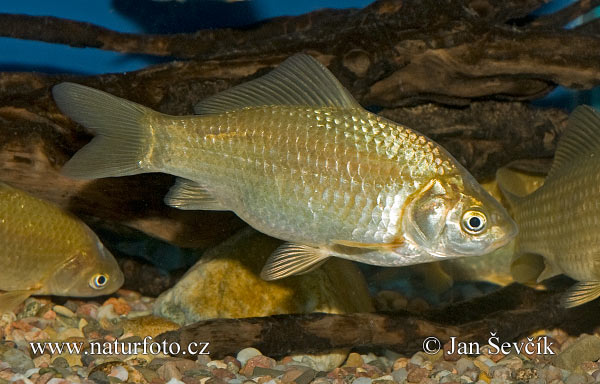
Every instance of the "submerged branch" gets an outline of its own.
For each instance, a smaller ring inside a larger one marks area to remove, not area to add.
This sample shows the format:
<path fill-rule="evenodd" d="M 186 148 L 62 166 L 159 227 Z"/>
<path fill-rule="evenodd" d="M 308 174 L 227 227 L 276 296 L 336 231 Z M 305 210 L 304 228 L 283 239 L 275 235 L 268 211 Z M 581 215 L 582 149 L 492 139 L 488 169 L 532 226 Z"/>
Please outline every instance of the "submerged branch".
<path fill-rule="evenodd" d="M 263 354 L 270 356 L 282 356 L 294 353 L 320 353 L 339 348 L 380 347 L 407 354 L 422 350 L 423 339 L 436 336 L 443 344 L 455 337 L 460 341 L 472 341 L 485 344 L 493 331 L 501 341 L 512 341 L 541 329 L 548 329 L 560 325 L 567 325 L 566 329 L 579 332 L 591 330 L 600 323 L 588 305 L 569 310 L 561 308 L 559 304 L 562 291 L 536 291 L 521 285 L 514 284 L 490 295 L 464 303 L 460 303 L 437 310 L 431 310 L 420 315 L 407 313 L 365 313 L 342 315 L 316 314 L 296 315 L 282 315 L 260 318 L 232 319 L 218 319 L 199 322 L 158 336 L 156 341 L 179 342 L 183 351 L 189 343 L 202 341 L 211 343 L 209 349 L 213 358 L 220 358 L 226 355 L 235 355 L 241 346 L 258 348 Z M 183 354 L 181 357 L 192 358 L 196 357 Z"/>

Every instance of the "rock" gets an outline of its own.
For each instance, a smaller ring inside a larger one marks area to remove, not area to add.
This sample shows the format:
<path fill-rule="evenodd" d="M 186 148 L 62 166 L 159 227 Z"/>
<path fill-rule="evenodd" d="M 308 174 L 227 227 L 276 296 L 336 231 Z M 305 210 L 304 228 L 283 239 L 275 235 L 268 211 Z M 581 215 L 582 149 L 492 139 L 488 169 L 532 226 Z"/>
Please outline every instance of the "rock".
<path fill-rule="evenodd" d="M 351 382 L 354 384 L 371 384 L 373 380 L 370 378 L 364 377 L 360 377 Z"/>
<path fill-rule="evenodd" d="M 360 354 L 356 353 L 352 352 L 354 353 L 350 353 L 344 365 L 344 366 L 353 367 L 361 367 L 364 363 L 364 361 Z"/>
<path fill-rule="evenodd" d="M 556 380 L 562 380 L 562 376 L 561 369 L 551 365 L 548 365 L 542 369 L 538 372 L 538 376 L 543 379 L 548 383 L 549 383 Z"/>
<path fill-rule="evenodd" d="M 254 369 L 257 367 L 263 368 L 267 368 L 271 369 L 275 367 L 276 363 L 275 360 L 267 356 L 259 355 L 249 359 L 240 371 L 240 375 L 241 374 L 247 377 L 251 377 L 254 373 Z"/>
<path fill-rule="evenodd" d="M 56 305 L 52 308 L 56 314 L 71 318 L 75 316 L 75 313 L 66 307 L 64 306 L 58 305 Z"/>
<path fill-rule="evenodd" d="M 487 357 L 486 356 L 480 355 L 473 361 L 474 365 L 487 375 L 490 376 L 490 368 L 496 365 L 495 364 L 495 363 Z"/>
<path fill-rule="evenodd" d="M 238 352 L 236 359 L 240 362 L 241 366 L 244 366 L 249 359 L 256 356 L 262 355 L 262 354 L 259 350 L 249 347 L 251 348 L 245 348 Z"/>
<path fill-rule="evenodd" d="M 573 373 L 566 379 L 565 384 L 586 384 L 588 375 L 577 373 Z"/>
<path fill-rule="evenodd" d="M 148 315 L 122 321 L 121 323 L 124 333 L 130 333 L 134 335 L 143 335 L 143 337 L 149 336 L 153 338 L 162 333 L 178 329 L 179 325 L 176 323 L 160 317 L 151 315 Z"/>
<path fill-rule="evenodd" d="M 267 258 L 282 242 L 247 227 L 225 242 L 205 253 L 202 257 L 173 288 L 164 293 L 157 299 L 154 309 L 155 314 L 181 324 L 186 324 L 212 318 L 233 318 L 267 316 L 277 314 L 318 312 L 337 313 L 368 312 L 372 310 L 371 299 L 364 278 L 356 266 L 351 262 L 337 258 L 332 258 L 321 267 L 310 273 L 273 282 L 268 282 L 261 279 L 259 274 Z"/>
<path fill-rule="evenodd" d="M 514 371 L 515 371 L 523 367 L 523 360 L 517 356 L 513 355 L 508 355 L 497 362 L 498 365 L 503 365 L 509 368 Z"/>
<path fill-rule="evenodd" d="M 498 365 L 490 368 L 489 373 L 489 375 L 493 378 L 495 378 L 505 380 L 511 379 L 512 370 L 509 367 L 505 366 Z"/>
<path fill-rule="evenodd" d="M 407 381 L 413 383 L 418 383 L 429 375 L 429 371 L 427 369 L 419 367 L 415 367 L 409 371 L 407 377 Z"/>
<path fill-rule="evenodd" d="M 346 359 L 348 355 L 348 349 L 336 349 L 327 353 L 319 354 L 300 354 L 291 356 L 294 361 L 296 361 L 302 365 L 309 367 L 317 371 L 330 371 L 340 366 Z"/>
<path fill-rule="evenodd" d="M 456 363 L 455 367 L 456 367 L 457 372 L 459 375 L 463 375 L 467 370 L 472 370 L 476 369 L 475 365 L 474 365 L 472 360 L 467 358 L 460 358 Z"/>
<path fill-rule="evenodd" d="M 2 346 L 1 345 L 0 354 L 0 360 L 7 363 L 11 368 L 14 371 L 18 373 L 25 373 L 28 369 L 34 368 L 34 364 L 32 359 L 24 352 L 18 349 Z"/>
<path fill-rule="evenodd" d="M 579 337 L 576 341 L 556 356 L 554 360 L 554 363 L 557 367 L 572 371 L 576 369 L 579 365 L 585 361 L 597 361 L 600 357 L 600 337 L 593 335 L 584 335 Z"/>
<path fill-rule="evenodd" d="M 171 361 L 168 361 L 159 368 L 156 371 L 159 376 L 166 381 L 168 381 L 174 378 L 178 380 L 182 379 L 182 375 L 178 368 L 176 367 L 175 362 Z"/>

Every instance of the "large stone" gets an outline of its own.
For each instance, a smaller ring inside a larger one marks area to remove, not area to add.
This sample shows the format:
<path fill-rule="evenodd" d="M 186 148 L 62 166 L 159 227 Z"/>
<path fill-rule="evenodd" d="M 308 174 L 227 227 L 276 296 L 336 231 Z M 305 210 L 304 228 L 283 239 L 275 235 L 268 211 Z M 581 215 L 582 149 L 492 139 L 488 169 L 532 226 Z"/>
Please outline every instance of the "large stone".
<path fill-rule="evenodd" d="M 366 283 L 360 271 L 352 262 L 333 257 L 319 268 L 307 274 L 286 278 L 278 281 L 268 282 L 261 279 L 259 274 L 267 258 L 282 242 L 248 228 L 241 231 L 225 242 L 205 253 L 199 262 L 189 270 L 183 278 L 171 289 L 158 298 L 154 308 L 155 314 L 169 319 L 180 324 L 186 324 L 212 318 L 237 318 L 274 315 L 278 314 L 318 312 L 335 313 L 369 312 L 373 309 Z"/>
<path fill-rule="evenodd" d="M 571 371 L 575 370 L 580 364 L 586 361 L 597 361 L 600 357 L 600 337 L 593 335 L 582 335 L 575 342 L 555 357 L 554 361 L 554 365 L 560 368 Z"/>

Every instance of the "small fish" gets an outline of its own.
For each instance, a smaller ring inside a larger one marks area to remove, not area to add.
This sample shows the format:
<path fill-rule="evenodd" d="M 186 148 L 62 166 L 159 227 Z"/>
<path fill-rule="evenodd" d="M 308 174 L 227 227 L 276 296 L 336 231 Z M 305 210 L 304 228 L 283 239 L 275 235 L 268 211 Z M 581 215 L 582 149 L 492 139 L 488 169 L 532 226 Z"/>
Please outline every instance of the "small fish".
<path fill-rule="evenodd" d="M 0 257 L 2 264 L 0 271 L 0 290 L 6 292 L 0 294 L 0 313 L 12 310 L 31 295 L 51 295 L 89 297 L 109 294 L 117 290 L 123 283 L 124 278 L 116 261 L 109 251 L 105 249 L 97 237 L 83 222 L 48 202 L 36 198 L 22 191 L 0 182 Z"/>
<path fill-rule="evenodd" d="M 597 227 L 600 220 L 600 115 L 590 107 L 582 106 L 576 109 L 570 117 L 567 129 L 558 144 L 553 164 L 543 185 L 528 196 L 526 190 L 515 188 L 515 172 L 505 168 L 498 170 L 497 179 L 500 187 L 514 207 L 514 217 L 521 230 L 516 240 L 516 253 L 511 268 L 516 280 L 525 282 L 533 280 L 541 281 L 562 273 L 579 281 L 564 296 L 561 304 L 565 307 L 575 307 L 600 297 L 600 232 Z"/>
<path fill-rule="evenodd" d="M 267 75 L 212 96 L 195 107 L 195 116 L 172 116 L 159 113 L 143 106 L 82 85 L 63 83 L 53 87 L 55 102 L 64 113 L 93 132 L 97 136 L 69 160 L 62 169 L 63 174 L 76 178 L 88 179 L 160 172 L 176 175 L 179 179 L 165 198 L 166 204 L 182 209 L 231 210 L 257 230 L 288 242 L 275 251 L 264 267 L 261 277 L 271 280 L 312 270 L 332 256 L 383 266 L 415 264 L 447 257 L 471 256 L 490 252 L 510 241 L 517 234 L 516 226 L 508 214 L 447 151 L 429 139 L 410 129 L 364 110 L 328 70 L 312 57 L 300 54 L 291 57 Z"/>

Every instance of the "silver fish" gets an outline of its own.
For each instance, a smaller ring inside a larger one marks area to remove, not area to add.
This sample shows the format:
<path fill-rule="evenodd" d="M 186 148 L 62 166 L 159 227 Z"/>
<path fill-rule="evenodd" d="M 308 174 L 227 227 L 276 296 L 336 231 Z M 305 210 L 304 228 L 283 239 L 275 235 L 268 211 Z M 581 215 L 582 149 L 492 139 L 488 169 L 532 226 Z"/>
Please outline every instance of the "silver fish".
<path fill-rule="evenodd" d="M 273 254 L 262 271 L 263 279 L 274 279 L 310 271 L 332 256 L 383 266 L 414 264 L 441 258 L 477 255 L 489 252 L 507 243 L 517 232 L 515 224 L 506 212 L 447 151 L 431 140 L 410 129 L 364 110 L 325 67 L 310 56 L 295 55 L 265 76 L 230 89 L 207 99 L 195 107 L 196 116 L 172 116 L 159 113 L 138 104 L 78 84 L 62 83 L 53 88 L 55 101 L 64 113 L 91 130 L 97 136 L 70 159 L 61 172 L 69 176 L 88 179 L 154 172 L 168 173 L 181 177 L 165 198 L 166 204 L 182 209 L 231 210 L 260 232 L 288 241 Z"/>

